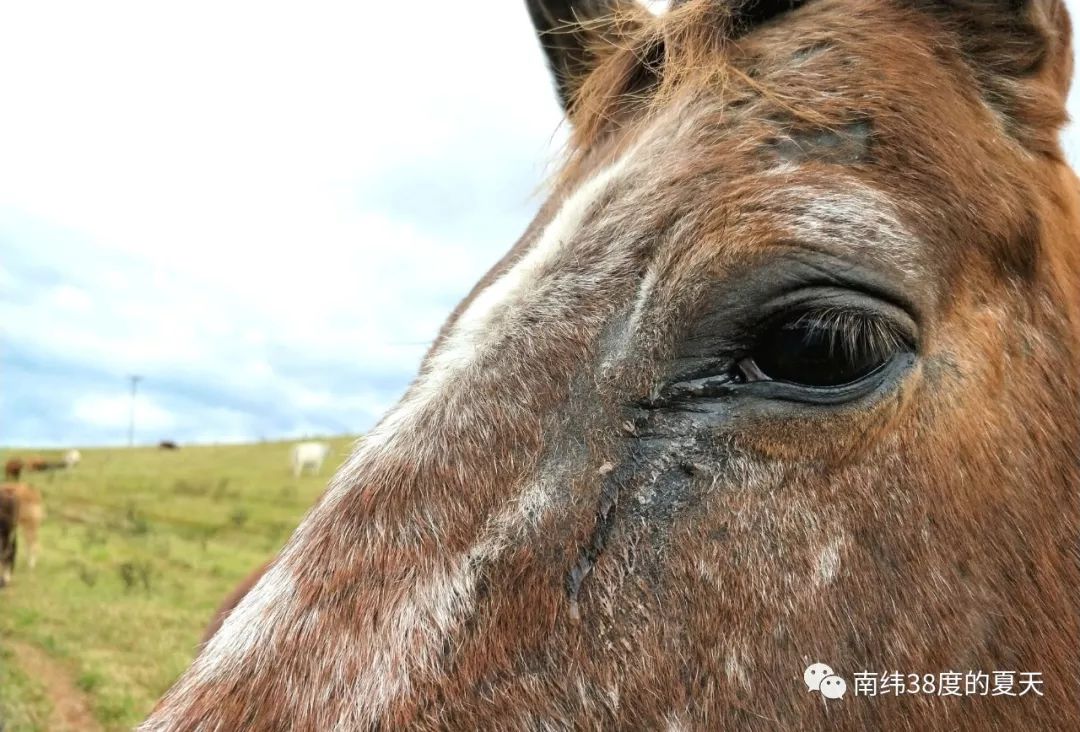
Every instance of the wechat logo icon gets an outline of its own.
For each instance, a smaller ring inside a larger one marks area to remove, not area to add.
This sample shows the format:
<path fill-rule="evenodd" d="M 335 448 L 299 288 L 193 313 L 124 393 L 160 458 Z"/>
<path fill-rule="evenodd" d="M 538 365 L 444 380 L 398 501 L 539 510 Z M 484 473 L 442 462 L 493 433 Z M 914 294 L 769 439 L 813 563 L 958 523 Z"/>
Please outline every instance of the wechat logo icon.
<path fill-rule="evenodd" d="M 820 692 L 826 699 L 839 699 L 843 697 L 847 689 L 846 681 L 835 673 L 831 667 L 823 663 L 814 663 L 805 668 L 803 679 L 809 692 Z"/>

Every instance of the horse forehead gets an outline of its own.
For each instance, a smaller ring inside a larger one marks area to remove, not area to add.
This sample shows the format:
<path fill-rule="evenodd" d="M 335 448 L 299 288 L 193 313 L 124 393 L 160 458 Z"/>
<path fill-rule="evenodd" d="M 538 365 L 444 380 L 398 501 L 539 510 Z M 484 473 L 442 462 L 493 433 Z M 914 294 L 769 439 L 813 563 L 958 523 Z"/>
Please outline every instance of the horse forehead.
<path fill-rule="evenodd" d="M 694 263 L 696 251 L 730 263 L 761 252 L 771 239 L 813 241 L 840 254 L 856 257 L 883 256 L 896 270 L 911 275 L 919 268 L 912 245 L 917 239 L 901 221 L 893 196 L 859 174 L 859 166 L 872 160 L 872 120 L 867 117 L 831 129 L 790 126 L 773 119 L 756 119 L 732 126 L 727 135 L 741 144 L 724 144 L 715 125 L 715 101 L 670 109 L 613 156 L 613 160 L 588 172 L 563 195 L 534 236 L 523 242 L 518 256 L 506 266 L 492 272 L 465 303 L 426 362 L 433 368 L 464 355 L 462 348 L 493 323 L 494 314 L 509 309 L 542 311 L 551 301 L 571 296 L 587 278 L 626 274 L 610 264 L 619 257 L 636 266 L 640 290 L 660 284 L 649 266 L 677 256 Z M 582 257 L 580 250 L 604 246 L 604 256 Z M 535 295 L 541 282 L 546 284 L 542 298 Z M 642 238 L 654 238 L 653 245 L 642 246 Z M 629 296 L 641 293 L 631 288 L 622 290 Z"/>
<path fill-rule="evenodd" d="M 448 325 L 448 333 L 473 330 L 494 312 L 512 303 L 517 308 L 542 308 L 542 299 L 518 297 L 541 279 L 581 273 L 589 264 L 572 256 L 573 249 L 619 233 L 628 247 L 634 242 L 631 233 L 677 226 L 685 219 L 707 217 L 712 210 L 732 214 L 721 249 L 732 258 L 756 252 L 768 244 L 759 238 L 749 247 L 737 224 L 761 225 L 767 217 L 772 238 L 819 239 L 855 257 L 883 256 L 893 268 L 912 276 L 919 268 L 918 237 L 901 223 L 902 210 L 918 208 L 912 200 L 901 203 L 883 179 L 898 172 L 888 150 L 909 146 L 916 126 L 901 120 L 883 93 L 867 96 L 867 89 L 913 96 L 904 114 L 918 119 L 925 111 L 912 90 L 891 81 L 886 86 L 872 70 L 860 66 L 839 90 L 830 81 L 859 50 L 840 50 L 826 40 L 789 39 L 760 64 L 762 80 L 751 83 L 734 79 L 727 88 L 691 89 L 650 114 L 645 122 L 631 124 L 584 157 L 605 162 L 579 166 L 574 181 L 547 210 L 546 220 L 518 245 L 518 253 L 486 277 Z M 665 247 L 685 250 L 717 244 L 716 240 L 678 241 L 669 237 Z M 451 338 L 441 337 L 428 362 L 454 350 Z M 619 227 L 599 226 L 604 219 L 619 221 Z M 636 256 L 658 250 L 638 248 Z M 940 77 L 943 69 L 925 72 Z"/>

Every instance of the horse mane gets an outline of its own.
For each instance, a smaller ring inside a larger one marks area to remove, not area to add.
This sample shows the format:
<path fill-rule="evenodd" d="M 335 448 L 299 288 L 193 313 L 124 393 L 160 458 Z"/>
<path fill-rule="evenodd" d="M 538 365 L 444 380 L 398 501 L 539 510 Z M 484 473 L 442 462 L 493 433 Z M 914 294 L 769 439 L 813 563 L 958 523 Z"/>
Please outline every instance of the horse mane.
<path fill-rule="evenodd" d="M 676 95 L 687 88 L 707 88 L 723 99 L 735 84 L 780 104 L 791 117 L 827 130 L 849 123 L 850 119 L 831 116 L 826 111 L 785 103 L 784 96 L 728 61 L 741 36 L 783 14 L 813 3 L 808 0 L 676 0 L 669 11 L 655 15 L 638 3 L 612 3 L 610 14 L 569 23 L 551 32 L 576 34 L 586 40 L 590 71 L 574 80 L 567 113 L 572 128 L 567 163 L 559 180 L 573 179 L 583 158 L 611 135 L 648 124 L 659 110 L 668 109 Z M 1069 26 L 1059 16 L 1066 12 L 1063 2 L 1055 0 L 1031 8 L 1019 23 L 1006 7 L 1009 3 L 990 0 L 965 0 L 945 3 L 938 0 L 906 0 L 897 7 L 925 17 L 928 27 L 936 27 L 941 35 L 935 42 L 967 61 L 967 71 L 990 105 L 1000 111 L 1008 133 L 1033 149 L 1059 157 L 1057 131 L 1068 119 L 1063 105 L 1071 79 L 1072 63 L 1059 57 L 1070 52 Z M 1025 88 L 1034 80 L 1041 88 Z"/>
<path fill-rule="evenodd" d="M 582 150 L 596 144 L 610 125 L 622 123 L 629 117 L 650 117 L 653 111 L 666 107 L 677 92 L 686 87 L 709 87 L 722 93 L 734 80 L 745 83 L 760 93 L 768 93 L 767 88 L 725 60 L 733 45 L 748 32 L 782 14 L 808 4 L 809 0 L 734 0 L 727 2 L 712 0 L 684 0 L 674 3 L 669 11 L 656 16 L 637 3 L 618 3 L 607 17 L 582 20 L 557 32 L 577 33 L 589 39 L 589 53 L 593 63 L 591 72 L 576 81 L 569 112 L 574 129 L 572 143 L 574 150 Z M 820 116 L 808 110 L 792 109 L 794 113 L 820 123 Z"/>

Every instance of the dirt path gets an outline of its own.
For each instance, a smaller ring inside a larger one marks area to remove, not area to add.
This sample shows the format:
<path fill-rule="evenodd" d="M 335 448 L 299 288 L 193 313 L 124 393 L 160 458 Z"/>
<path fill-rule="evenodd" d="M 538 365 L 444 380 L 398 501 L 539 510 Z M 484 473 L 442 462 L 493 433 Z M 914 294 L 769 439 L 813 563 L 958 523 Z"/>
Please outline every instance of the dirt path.
<path fill-rule="evenodd" d="M 67 668 L 34 645 L 9 638 L 5 643 L 11 650 L 19 667 L 32 679 L 44 687 L 52 706 L 47 728 L 52 732 L 101 732 L 101 727 L 91 713 L 89 701 L 84 693 L 77 688 Z"/>

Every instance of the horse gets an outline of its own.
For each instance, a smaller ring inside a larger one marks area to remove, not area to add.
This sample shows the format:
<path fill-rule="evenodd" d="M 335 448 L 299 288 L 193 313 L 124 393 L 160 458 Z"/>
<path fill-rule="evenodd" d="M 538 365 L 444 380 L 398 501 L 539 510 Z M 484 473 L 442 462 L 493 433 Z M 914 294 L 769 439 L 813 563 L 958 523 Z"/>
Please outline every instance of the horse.
<path fill-rule="evenodd" d="M 144 721 L 141 730 L 236 729 L 1076 729 L 1080 713 L 1080 187 L 1059 146 L 1072 67 L 1069 20 L 1062 0 L 688 0 L 655 15 L 629 0 L 527 0 L 571 130 L 566 155 L 533 224 L 451 314 L 404 396 L 355 449 L 272 564 Z M 994 694 L 977 682 L 960 693 L 934 693 L 954 672 L 994 678 Z"/>
<path fill-rule="evenodd" d="M 24 483 L 5 483 L 0 486 L 0 493 L 10 497 L 17 507 L 17 523 L 28 548 L 28 565 L 31 570 L 35 569 L 40 551 L 40 543 L 39 534 L 40 526 L 45 516 L 45 511 L 42 496 L 36 489 Z"/>
<path fill-rule="evenodd" d="M 303 442 L 295 445 L 291 452 L 291 464 L 294 478 L 299 478 L 309 468 L 314 476 L 321 472 L 322 465 L 330 451 L 330 447 L 327 443 L 313 442 Z"/>

